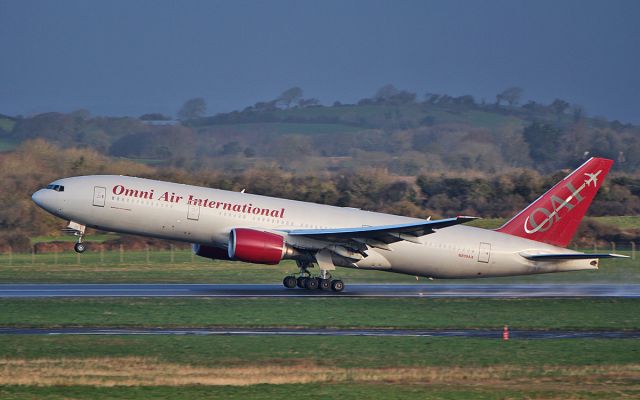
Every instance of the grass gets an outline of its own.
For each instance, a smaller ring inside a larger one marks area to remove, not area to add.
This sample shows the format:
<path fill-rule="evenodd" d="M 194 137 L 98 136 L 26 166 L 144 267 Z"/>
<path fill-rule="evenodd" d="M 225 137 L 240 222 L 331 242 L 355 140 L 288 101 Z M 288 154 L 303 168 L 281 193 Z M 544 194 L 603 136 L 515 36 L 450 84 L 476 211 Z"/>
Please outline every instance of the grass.
<path fill-rule="evenodd" d="M 426 383 L 403 385 L 388 383 L 369 385 L 352 383 L 301 386 L 296 384 L 280 385 L 259 385 L 244 387 L 183 386 L 179 387 L 116 387 L 110 388 L 74 386 L 43 387 L 23 386 L 10 386 L 0 387 L 0 397 L 6 400 L 13 400 L 29 398 L 58 399 L 98 400 L 105 399 L 116 400 L 141 399 L 187 399 L 191 400 L 210 399 L 256 399 L 254 400 L 288 398 L 295 392 L 295 399 L 323 400 L 339 398 L 343 400 L 381 399 L 388 400 L 439 399 L 456 400 L 479 399 L 529 399 L 534 398 L 557 399 L 563 398 L 582 399 L 608 399 L 631 398 L 640 394 L 639 390 L 635 387 L 600 391 L 594 391 L 592 387 L 586 387 L 570 392 L 557 388 L 534 388 L 529 389 L 497 387 L 490 390 L 482 387 L 441 385 L 434 385 Z"/>
<path fill-rule="evenodd" d="M 11 132 L 13 129 L 16 123 L 16 121 L 14 120 L 0 115 L 0 129 L 2 129 L 7 132 Z"/>
<path fill-rule="evenodd" d="M 51 235 L 45 236 L 36 236 L 31 238 L 31 244 L 41 243 L 60 242 L 75 242 L 79 239 L 75 236 L 71 235 L 61 235 L 57 236 Z M 90 242 L 101 243 L 108 240 L 112 240 L 120 238 L 118 234 L 93 234 L 88 238 Z"/>
<path fill-rule="evenodd" d="M 361 131 L 362 128 L 341 124 L 319 123 L 290 123 L 276 122 L 272 123 L 262 122 L 260 123 L 246 123 L 232 124 L 214 125 L 210 128 L 224 132 L 247 133 L 252 133 L 259 132 L 265 134 L 301 134 L 305 135 L 324 134 L 341 134 Z"/>
<path fill-rule="evenodd" d="M 505 365 L 517 365 L 523 367 L 613 365 L 637 364 L 640 359 L 640 340 L 630 339 L 516 340 L 505 342 L 498 338 L 494 340 L 484 339 L 383 337 L 263 336 L 86 336 L 69 335 L 51 336 L 28 335 L 0 335 L 0 360 L 36 360 L 104 358 L 155 359 L 159 363 L 208 367 L 287 366 L 299 366 L 302 372 L 305 365 L 323 367 L 364 368 L 441 367 L 470 367 L 483 368 Z"/>
<path fill-rule="evenodd" d="M 640 299 L 519 299 L 509 300 L 487 299 L 415 299 L 309 298 L 218 299 L 214 298 L 93 298 L 59 299 L 1 299 L 0 326 L 25 327 L 75 327 L 86 326 L 109 327 L 218 327 L 222 326 L 243 327 L 336 327 L 346 328 L 367 327 L 383 328 L 396 327 L 400 328 L 471 329 L 499 329 L 506 324 L 517 329 L 576 329 L 581 330 L 640 329 Z"/>
<path fill-rule="evenodd" d="M 640 216 L 604 216 L 602 217 L 592 217 L 590 218 L 602 224 L 615 226 L 623 230 L 632 229 L 640 229 Z"/>
<path fill-rule="evenodd" d="M 513 341 L 442 338 L 303 337 L 171 336 L 132 337 L 128 336 L 5 336 L 0 338 L 0 394 L 3 399 L 29 397 L 44 398 L 207 398 L 220 396 L 228 398 L 278 398 L 296 392 L 296 398 L 419 398 L 429 397 L 454 399 L 479 398 L 530 398 L 544 393 L 559 398 L 598 398 L 640 394 L 638 382 L 640 378 L 640 340 L 573 340 Z"/>
<path fill-rule="evenodd" d="M 210 399 L 277 399 L 294 395 L 301 399 L 426 399 L 580 398 L 589 399 L 640 397 L 640 340 L 563 339 L 502 341 L 498 334 L 495 339 L 408 337 L 242 336 L 196 336 L 0 335 L 0 399 L 40 398 L 45 399 Z M 323 326 L 499 328 L 506 322 L 513 328 L 558 329 L 639 329 L 638 299 L 539 299 L 517 300 L 465 299 L 357 299 L 349 298 L 251 299 L 167 298 L 105 299 L 0 299 L 0 326 L 215 326 Z"/>
<path fill-rule="evenodd" d="M 8 139 L 2 138 L 0 138 L 0 152 L 6 152 L 14 150 L 17 146 L 17 142 Z"/>

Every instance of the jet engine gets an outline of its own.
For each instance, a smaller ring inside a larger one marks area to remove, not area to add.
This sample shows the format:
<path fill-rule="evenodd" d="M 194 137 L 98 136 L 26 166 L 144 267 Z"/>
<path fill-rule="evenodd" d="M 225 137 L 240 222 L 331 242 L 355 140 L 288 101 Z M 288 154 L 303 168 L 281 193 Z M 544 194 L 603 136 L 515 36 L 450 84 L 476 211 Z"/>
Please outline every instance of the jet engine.
<path fill-rule="evenodd" d="M 192 244 L 192 249 L 195 255 L 202 257 L 211 259 L 226 260 L 230 260 L 227 250 L 216 247 L 197 244 Z"/>
<path fill-rule="evenodd" d="M 228 247 L 228 256 L 230 259 L 252 263 L 273 265 L 277 264 L 284 258 L 292 258 L 295 254 L 295 250 L 286 244 L 283 237 L 274 233 L 244 228 L 231 229 Z"/>

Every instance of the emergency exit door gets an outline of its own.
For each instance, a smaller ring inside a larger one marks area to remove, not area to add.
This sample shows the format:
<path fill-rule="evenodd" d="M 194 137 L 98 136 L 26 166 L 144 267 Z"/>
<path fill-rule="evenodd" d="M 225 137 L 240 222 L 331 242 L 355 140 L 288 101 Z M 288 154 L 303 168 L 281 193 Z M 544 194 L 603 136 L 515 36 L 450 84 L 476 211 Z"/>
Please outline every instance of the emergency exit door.
<path fill-rule="evenodd" d="M 477 260 L 478 262 L 489 263 L 490 257 L 491 248 L 491 244 L 489 243 L 483 243 L 481 242 L 479 246 L 479 251 Z"/>
<path fill-rule="evenodd" d="M 106 188 L 97 186 L 95 188 L 94 186 L 93 206 L 104 207 L 105 205 L 106 192 Z"/>

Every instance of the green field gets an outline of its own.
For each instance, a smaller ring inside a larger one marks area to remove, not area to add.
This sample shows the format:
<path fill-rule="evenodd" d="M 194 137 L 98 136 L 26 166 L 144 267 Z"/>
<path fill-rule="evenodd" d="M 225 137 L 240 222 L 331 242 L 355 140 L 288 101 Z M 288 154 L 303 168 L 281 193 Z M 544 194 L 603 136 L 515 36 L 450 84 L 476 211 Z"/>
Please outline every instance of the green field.
<path fill-rule="evenodd" d="M 8 118 L 0 115 L 0 129 L 1 129 L 7 132 L 11 132 L 13 129 L 16 123 L 15 119 Z"/>
<path fill-rule="evenodd" d="M 588 218 L 605 225 L 609 225 L 617 227 L 623 230 L 630 229 L 640 229 L 640 216 L 605 216 L 601 217 L 594 217 Z"/>
<path fill-rule="evenodd" d="M 8 139 L 0 138 L 0 152 L 6 152 L 14 150 L 17 146 L 17 143 Z"/>
<path fill-rule="evenodd" d="M 300 399 L 403 399 L 434 398 L 438 399 L 633 398 L 640 396 L 640 339 L 594 339 L 502 340 L 498 332 L 494 339 L 414 337 L 239 336 L 165 335 L 144 336 L 60 335 L 0 335 L 0 399 L 40 398 L 45 399 L 167 399 L 244 398 L 278 399 L 293 393 Z M 506 323 L 513 329 L 640 329 L 639 299 L 540 299 L 518 300 L 469 299 L 374 299 L 340 298 L 257 299 L 157 298 L 110 299 L 90 298 L 86 299 L 0 299 L 0 326 L 7 327 L 232 327 L 321 327 L 480 328 L 499 330 Z"/>
<path fill-rule="evenodd" d="M 0 325 L 16 327 L 76 327 L 87 326 L 110 327 L 201 327 L 222 326 L 245 327 L 337 327 L 343 328 L 370 327 L 381 328 L 498 329 L 506 324 L 519 329 L 593 329 L 597 330 L 618 329 L 640 329 L 640 299 L 519 299 L 509 300 L 487 299 L 373 299 L 332 297 L 334 298 L 291 298 L 227 299 L 205 298 L 140 298 L 20 299 L 5 299 L 1 301 L 3 311 L 0 315 Z"/>
<path fill-rule="evenodd" d="M 0 366 L 5 372 L 0 378 L 0 397 L 5 398 L 134 398 L 278 398 L 294 392 L 296 398 L 306 399 L 346 397 L 371 399 L 410 398 L 480 399 L 489 398 L 536 398 L 543 395 L 553 398 L 630 398 L 640 395 L 640 340 L 583 340 L 503 341 L 499 339 L 326 337 L 149 336 L 145 337 L 117 336 L 102 337 L 92 336 L 12 336 L 0 338 Z"/>
<path fill-rule="evenodd" d="M 544 387 L 538 388 L 533 387 L 528 390 L 517 387 L 511 388 L 503 384 L 502 387 L 487 388 L 470 385 L 466 387 L 461 384 L 457 387 L 450 384 L 432 384 L 427 382 L 414 384 L 363 384 L 359 383 L 337 384 L 320 384 L 304 385 L 294 384 L 272 385 L 263 384 L 244 387 L 224 386 L 215 387 L 202 385 L 173 387 L 164 386 L 138 387 L 121 387 L 103 388 L 68 386 L 50 388 L 14 386 L 0 387 L 0 396 L 6 400 L 21 400 L 26 398 L 63 399 L 86 399 L 93 400 L 108 399 L 112 400 L 147 399 L 190 399 L 194 400 L 205 399 L 284 399 L 295 393 L 297 399 L 322 400 L 339 398 L 345 400 L 379 399 L 386 400 L 440 399 L 453 400 L 482 399 L 606 399 L 637 398 L 639 392 L 636 386 L 615 387 L 610 391 L 603 387 L 597 388 L 590 386 L 586 387 L 574 384 L 575 390 L 569 391 Z"/>
<path fill-rule="evenodd" d="M 341 134 L 361 131 L 362 128 L 341 124 L 304 123 L 240 123 L 234 124 L 215 125 L 213 129 L 220 132 L 249 133 L 259 132 L 263 134 L 299 134 L 303 135 L 326 134 Z"/>

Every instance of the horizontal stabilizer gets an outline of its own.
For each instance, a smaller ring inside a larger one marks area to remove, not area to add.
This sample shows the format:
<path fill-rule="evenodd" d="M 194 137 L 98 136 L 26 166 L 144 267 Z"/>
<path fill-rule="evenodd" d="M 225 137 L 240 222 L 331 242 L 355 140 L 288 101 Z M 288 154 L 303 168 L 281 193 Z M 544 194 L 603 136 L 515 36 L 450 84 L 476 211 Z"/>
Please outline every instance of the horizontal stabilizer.
<path fill-rule="evenodd" d="M 522 256 L 530 260 L 539 261 L 546 261 L 569 260 L 595 259 L 610 258 L 629 258 L 625 255 L 606 253 L 576 253 L 554 254 L 533 254 L 521 253 Z"/>

